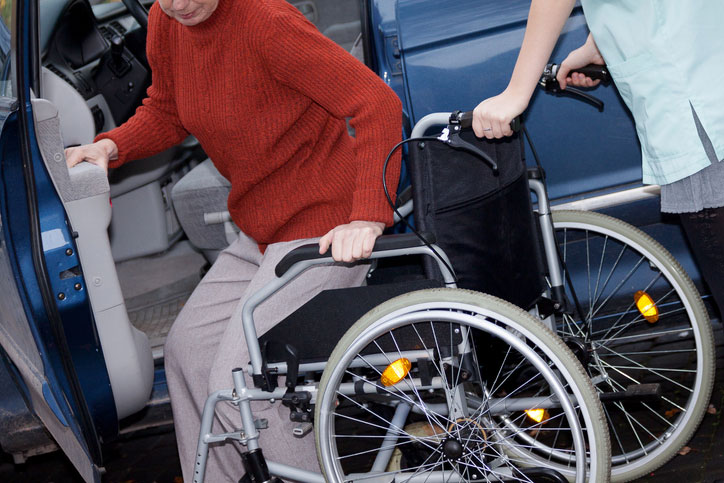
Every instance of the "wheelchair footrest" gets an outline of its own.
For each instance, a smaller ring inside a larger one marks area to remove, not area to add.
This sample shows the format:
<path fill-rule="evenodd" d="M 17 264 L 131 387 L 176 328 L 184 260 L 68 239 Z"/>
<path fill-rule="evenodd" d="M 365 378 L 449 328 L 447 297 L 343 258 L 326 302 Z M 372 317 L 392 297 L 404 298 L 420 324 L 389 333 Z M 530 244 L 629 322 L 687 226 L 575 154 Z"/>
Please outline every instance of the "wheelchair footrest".
<path fill-rule="evenodd" d="M 626 391 L 600 393 L 599 395 L 601 402 L 632 401 L 644 401 L 659 398 L 662 393 L 660 384 L 656 383 L 650 383 L 648 384 L 635 384 L 627 386 Z"/>
<path fill-rule="evenodd" d="M 303 438 L 312 431 L 313 427 L 312 423 L 300 423 L 293 428 L 293 436 L 297 438 Z"/>

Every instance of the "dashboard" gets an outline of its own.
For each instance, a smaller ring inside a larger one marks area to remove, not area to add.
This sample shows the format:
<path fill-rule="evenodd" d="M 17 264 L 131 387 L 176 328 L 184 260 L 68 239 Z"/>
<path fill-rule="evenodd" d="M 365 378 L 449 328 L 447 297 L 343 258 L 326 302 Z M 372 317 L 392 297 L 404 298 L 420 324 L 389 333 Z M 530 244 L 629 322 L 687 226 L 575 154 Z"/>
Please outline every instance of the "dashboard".
<path fill-rule="evenodd" d="M 46 0 L 40 3 L 39 31 L 43 66 L 74 89 L 82 98 L 91 112 L 96 134 L 120 125 L 131 116 L 144 97 L 151 78 L 150 71 L 145 54 L 145 32 L 120 2 L 92 5 L 86 0 Z"/>

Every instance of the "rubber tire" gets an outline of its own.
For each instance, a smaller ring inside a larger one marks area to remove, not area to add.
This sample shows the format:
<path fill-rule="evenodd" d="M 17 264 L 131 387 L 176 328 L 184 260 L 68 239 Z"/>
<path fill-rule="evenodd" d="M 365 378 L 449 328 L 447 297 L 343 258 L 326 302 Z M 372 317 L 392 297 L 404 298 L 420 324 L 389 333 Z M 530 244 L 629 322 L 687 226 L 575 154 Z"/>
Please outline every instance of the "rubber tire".
<path fill-rule="evenodd" d="M 413 312 L 415 306 L 433 303 L 438 304 L 443 308 L 448 308 L 452 304 L 462 304 L 477 307 L 491 311 L 519 323 L 523 333 L 542 342 L 542 346 L 550 349 L 563 363 L 582 394 L 583 400 L 581 405 L 588 408 L 596 446 L 603 451 L 596 451 L 596 464 L 599 471 L 596 479 L 590 479 L 586 481 L 608 481 L 610 473 L 610 443 L 605 416 L 596 392 L 588 376 L 580 363 L 559 337 L 528 313 L 520 308 L 494 296 L 467 290 L 442 288 L 422 290 L 401 295 L 386 302 L 373 309 L 357 321 L 344 335 L 331 355 L 321 379 L 318 394 L 318 402 L 315 409 L 315 420 L 320 421 L 322 417 L 320 402 L 326 393 L 332 369 L 339 364 L 343 355 L 348 351 L 348 347 L 359 337 L 364 337 L 365 330 L 380 319 L 392 313 L 409 307 Z M 327 481 L 332 481 L 328 475 L 324 474 L 321 446 L 330 435 L 320 435 L 320 426 L 315 424 L 315 438 L 320 466 Z"/>

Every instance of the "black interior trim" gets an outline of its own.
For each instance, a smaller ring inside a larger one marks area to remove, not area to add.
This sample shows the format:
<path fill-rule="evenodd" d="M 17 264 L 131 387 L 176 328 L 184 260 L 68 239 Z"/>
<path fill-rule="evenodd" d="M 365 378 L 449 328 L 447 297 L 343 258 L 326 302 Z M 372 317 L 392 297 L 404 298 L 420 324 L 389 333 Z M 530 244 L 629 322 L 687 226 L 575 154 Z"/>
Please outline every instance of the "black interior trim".
<path fill-rule="evenodd" d="M 69 4 L 62 16 L 54 35 L 56 47 L 59 53 L 72 69 L 78 69 L 100 58 L 109 46 L 98 28 L 91 9 L 88 3 L 81 1 L 77 1 Z"/>
<path fill-rule="evenodd" d="M 374 72 L 378 72 L 377 67 L 378 67 L 374 48 L 372 31 L 370 10 L 371 10 L 370 0 L 360 0 L 360 11 L 361 29 L 363 52 L 365 64 Z"/>

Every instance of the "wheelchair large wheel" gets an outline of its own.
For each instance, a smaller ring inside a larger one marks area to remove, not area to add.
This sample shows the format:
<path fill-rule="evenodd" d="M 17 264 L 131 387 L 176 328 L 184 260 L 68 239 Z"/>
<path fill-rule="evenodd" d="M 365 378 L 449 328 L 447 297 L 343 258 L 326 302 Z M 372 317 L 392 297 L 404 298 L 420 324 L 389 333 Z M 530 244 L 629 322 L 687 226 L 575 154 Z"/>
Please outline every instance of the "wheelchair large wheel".
<path fill-rule="evenodd" d="M 614 481 L 627 481 L 649 473 L 670 460 L 691 437 L 701 421 L 711 395 L 715 368 L 713 333 L 706 309 L 694 285 L 683 269 L 663 247 L 643 232 L 621 221 L 598 213 L 575 211 L 557 211 L 552 213 L 556 236 L 566 272 L 564 282 L 569 314 L 558 317 L 556 325 L 559 335 L 577 350 L 602 399 L 610 430 L 612 449 L 612 477 Z"/>
<path fill-rule="evenodd" d="M 316 403 L 315 433 L 320 464 L 327 481 L 526 481 L 607 481 L 610 473 L 610 443 L 601 404 L 582 366 L 562 341 L 525 311 L 494 297 L 466 290 L 430 289 L 401 295 L 370 311 L 350 328 L 331 355 L 321 380 Z"/>

